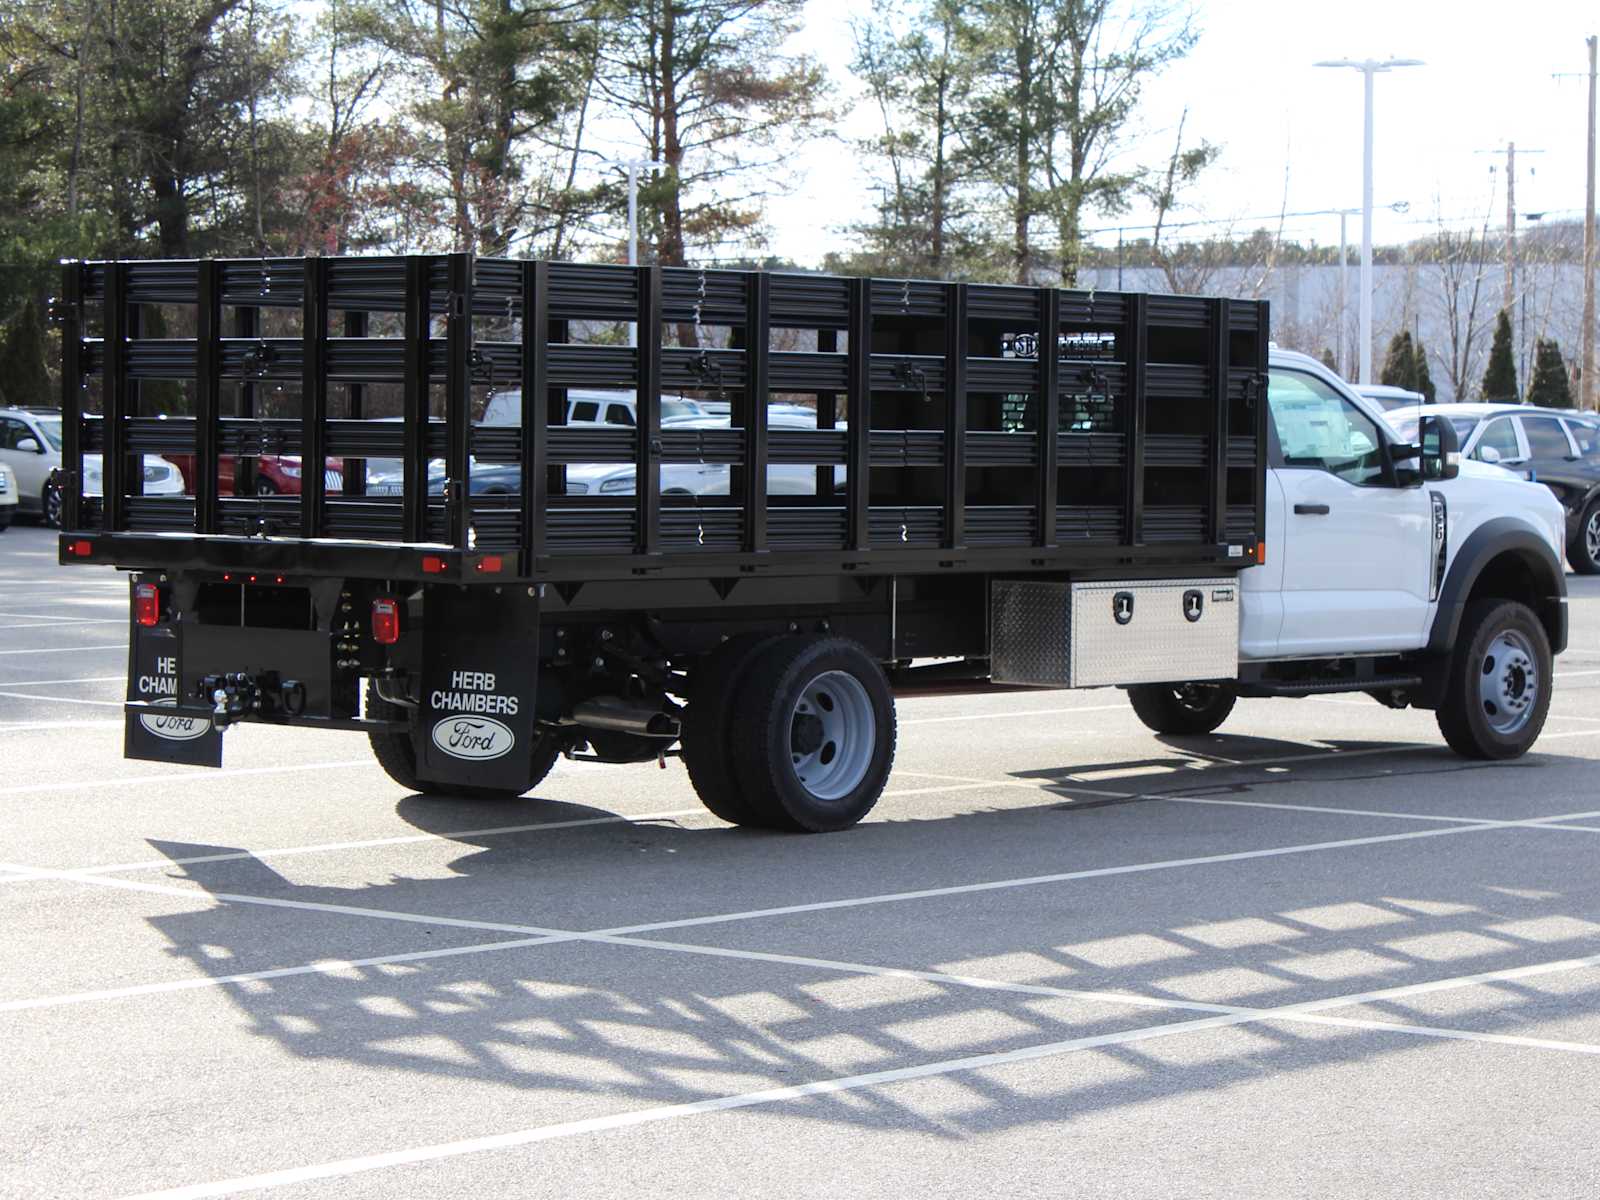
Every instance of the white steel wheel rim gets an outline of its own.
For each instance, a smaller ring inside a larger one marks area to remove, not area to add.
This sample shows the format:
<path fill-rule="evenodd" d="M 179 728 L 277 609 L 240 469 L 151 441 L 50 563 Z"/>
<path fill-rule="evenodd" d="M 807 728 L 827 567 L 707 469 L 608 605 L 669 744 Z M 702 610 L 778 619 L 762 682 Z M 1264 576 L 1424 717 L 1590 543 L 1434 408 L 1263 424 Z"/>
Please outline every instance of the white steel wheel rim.
<path fill-rule="evenodd" d="M 1503 630 L 1494 637 L 1483 658 L 1479 678 L 1479 700 L 1486 721 L 1495 732 L 1502 735 L 1514 734 L 1523 728 L 1531 718 L 1539 695 L 1540 680 L 1532 645 L 1524 635 L 1514 630 Z"/>
<path fill-rule="evenodd" d="M 1600 508 L 1597 508 L 1591 515 L 1585 527 L 1584 537 L 1587 553 L 1592 563 L 1600 564 Z"/>
<path fill-rule="evenodd" d="M 826 801 L 839 800 L 857 788 L 868 775 L 876 742 L 876 717 L 865 686 L 849 672 L 831 671 L 818 675 L 806 684 L 792 709 L 789 723 L 791 766 L 800 785 L 815 798 Z"/>
<path fill-rule="evenodd" d="M 1173 693 L 1180 706 L 1186 710 L 1199 713 L 1209 710 L 1218 700 L 1220 689 L 1217 685 L 1199 684 L 1182 684 L 1174 688 Z"/>

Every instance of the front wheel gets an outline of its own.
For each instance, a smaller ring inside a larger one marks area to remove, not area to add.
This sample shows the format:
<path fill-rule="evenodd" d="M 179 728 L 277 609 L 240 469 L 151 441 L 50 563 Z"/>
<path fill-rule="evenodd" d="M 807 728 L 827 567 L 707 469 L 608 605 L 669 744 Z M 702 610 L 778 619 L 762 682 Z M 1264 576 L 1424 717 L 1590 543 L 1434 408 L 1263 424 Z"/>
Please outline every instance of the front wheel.
<path fill-rule="evenodd" d="M 1600 574 L 1600 499 L 1596 499 L 1585 508 L 1575 534 L 1568 546 L 1568 559 L 1575 573 L 1589 575 Z"/>
<path fill-rule="evenodd" d="M 1218 684 L 1184 683 L 1180 684 L 1140 685 L 1127 687 L 1128 697 L 1135 713 L 1146 726 L 1159 734 L 1201 736 L 1217 729 L 1231 713 L 1237 698 L 1232 688 Z"/>
<path fill-rule="evenodd" d="M 875 805 L 887 781 L 895 751 L 896 723 L 892 693 L 880 665 L 856 642 L 840 637 L 785 637 L 761 648 L 737 692 L 732 728 L 733 765 L 742 800 L 768 827 L 808 832 L 840 831 L 859 822 Z"/>
<path fill-rule="evenodd" d="M 1468 605 L 1457 637 L 1443 701 L 1436 713 L 1437 724 L 1452 749 L 1466 758 L 1500 760 L 1520 757 L 1533 745 L 1542 730 L 1550 705 L 1553 659 L 1545 629 L 1531 609 L 1517 602 L 1485 598 Z"/>
<path fill-rule="evenodd" d="M 62 520 L 62 495 L 59 486 L 52 483 L 46 483 L 41 498 L 42 519 L 47 527 L 54 528 L 60 528 Z"/>

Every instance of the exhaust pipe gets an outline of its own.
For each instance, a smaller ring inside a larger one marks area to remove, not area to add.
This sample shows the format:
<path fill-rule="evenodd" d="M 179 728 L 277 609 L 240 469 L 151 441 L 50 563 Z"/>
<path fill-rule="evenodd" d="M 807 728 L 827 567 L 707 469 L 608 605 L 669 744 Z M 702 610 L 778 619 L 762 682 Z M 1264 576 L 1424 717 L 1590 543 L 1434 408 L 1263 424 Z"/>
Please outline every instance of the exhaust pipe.
<path fill-rule="evenodd" d="M 679 737 L 680 725 L 676 714 L 663 711 L 660 706 L 613 696 L 601 696 L 580 702 L 572 709 L 572 721 L 580 726 L 623 732 L 639 736 L 668 739 Z"/>

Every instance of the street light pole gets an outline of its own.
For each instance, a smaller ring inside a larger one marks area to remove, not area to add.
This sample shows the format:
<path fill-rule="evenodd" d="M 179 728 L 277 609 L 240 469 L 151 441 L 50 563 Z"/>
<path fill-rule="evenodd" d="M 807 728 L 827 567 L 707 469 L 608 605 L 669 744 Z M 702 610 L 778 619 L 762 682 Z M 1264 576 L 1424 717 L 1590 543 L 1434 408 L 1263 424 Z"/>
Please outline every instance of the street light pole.
<path fill-rule="evenodd" d="M 1328 60 L 1315 63 L 1317 67 L 1339 67 L 1360 70 L 1364 77 L 1364 130 L 1363 163 L 1362 252 L 1360 283 L 1360 309 L 1359 382 L 1365 385 L 1372 383 L 1372 228 L 1373 194 L 1374 96 L 1374 75 L 1400 67 L 1423 65 L 1421 59 L 1391 59 L 1385 60 Z"/>
<path fill-rule="evenodd" d="M 1347 218 L 1354 210 L 1339 210 L 1340 232 L 1336 366 L 1341 378 L 1347 377 L 1346 347 L 1347 291 Z"/>
<path fill-rule="evenodd" d="M 670 164 L 653 160 L 636 159 L 632 160 L 612 160 L 613 165 L 624 167 L 627 172 L 628 196 L 628 266 L 638 266 L 638 174 L 643 169 L 667 169 Z M 630 346 L 637 344 L 637 329 L 634 321 L 628 324 L 628 342 Z"/>
<path fill-rule="evenodd" d="M 627 171 L 628 189 L 628 265 L 636 267 L 638 259 L 638 217 L 637 212 L 638 174 L 641 169 L 667 169 L 669 164 L 661 161 L 639 159 L 618 161 L 616 165 L 625 167 Z"/>

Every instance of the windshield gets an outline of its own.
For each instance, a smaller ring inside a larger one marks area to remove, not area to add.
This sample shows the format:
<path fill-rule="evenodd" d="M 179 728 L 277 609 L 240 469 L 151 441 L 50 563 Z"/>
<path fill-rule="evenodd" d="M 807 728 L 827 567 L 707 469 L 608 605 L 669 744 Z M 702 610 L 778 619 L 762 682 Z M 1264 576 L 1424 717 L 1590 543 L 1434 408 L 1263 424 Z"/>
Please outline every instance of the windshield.
<path fill-rule="evenodd" d="M 700 417 L 706 415 L 703 409 L 696 403 L 683 399 L 674 399 L 662 398 L 660 402 L 660 414 L 663 419 L 670 419 Z"/>
<path fill-rule="evenodd" d="M 1400 438 L 1407 442 L 1414 443 L 1417 439 L 1420 418 L 1417 415 L 1399 419 L 1391 418 L 1390 423 Z M 1453 415 L 1447 417 L 1456 431 L 1459 443 L 1464 445 L 1481 418 L 1473 416 Z"/>
<path fill-rule="evenodd" d="M 37 420 L 37 424 L 52 449 L 58 451 L 62 450 L 62 425 L 60 419 L 41 418 Z"/>

